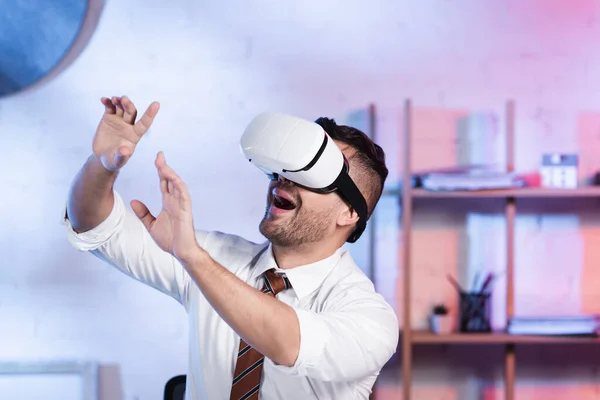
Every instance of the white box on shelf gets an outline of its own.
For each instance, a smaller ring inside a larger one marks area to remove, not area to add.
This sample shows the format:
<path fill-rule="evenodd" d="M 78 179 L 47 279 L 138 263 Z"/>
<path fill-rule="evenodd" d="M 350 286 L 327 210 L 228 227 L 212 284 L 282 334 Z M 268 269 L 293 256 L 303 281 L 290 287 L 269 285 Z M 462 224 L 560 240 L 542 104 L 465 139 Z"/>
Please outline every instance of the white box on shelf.
<path fill-rule="evenodd" d="M 541 177 L 541 184 L 543 187 L 566 188 L 576 188 L 578 185 L 578 158 L 577 154 L 563 154 L 558 153 L 554 154 L 545 154 L 542 156 Z"/>

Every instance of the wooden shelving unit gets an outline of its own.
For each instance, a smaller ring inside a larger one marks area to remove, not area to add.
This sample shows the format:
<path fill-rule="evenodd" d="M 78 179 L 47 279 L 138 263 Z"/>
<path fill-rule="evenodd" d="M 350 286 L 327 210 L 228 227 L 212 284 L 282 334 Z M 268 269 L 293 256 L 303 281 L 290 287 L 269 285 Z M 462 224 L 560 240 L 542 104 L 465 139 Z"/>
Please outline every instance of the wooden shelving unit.
<path fill-rule="evenodd" d="M 594 338 L 578 337 L 518 336 L 500 332 L 488 334 L 459 334 L 437 335 L 426 332 L 413 330 L 411 326 L 411 253 L 412 241 L 411 236 L 413 203 L 420 199 L 433 198 L 504 199 L 505 203 L 504 212 L 506 220 L 507 257 L 506 274 L 506 320 L 512 319 L 514 312 L 514 255 L 515 251 L 514 232 L 516 209 L 516 198 L 600 198 L 600 187 L 590 187 L 574 189 L 525 188 L 519 189 L 451 192 L 434 192 L 411 187 L 412 165 L 411 139 L 412 133 L 412 100 L 406 100 L 404 106 L 403 140 L 401 144 L 404 158 L 402 186 L 396 190 L 388 190 L 384 194 L 388 196 L 398 196 L 401 208 L 401 229 L 403 248 L 403 297 L 402 368 L 403 400 L 411 400 L 412 378 L 413 347 L 417 345 L 474 345 L 489 344 L 505 346 L 504 374 L 505 400 L 514 400 L 515 371 L 515 345 L 540 344 L 592 344 L 600 341 Z M 513 101 L 508 101 L 505 108 L 507 151 L 507 171 L 512 172 L 514 168 L 515 105 Z"/>
<path fill-rule="evenodd" d="M 513 335 L 502 332 L 498 332 L 489 334 L 463 334 L 457 333 L 442 335 L 433 334 L 427 331 L 413 331 L 412 336 L 412 343 L 425 345 L 430 344 L 471 344 L 475 345 L 482 344 L 556 344 L 564 343 L 573 344 L 581 344 L 600 343 L 599 338 L 589 337 L 551 336 Z"/>
<path fill-rule="evenodd" d="M 467 192 L 463 191 L 453 192 L 434 192 L 422 189 L 412 189 L 411 194 L 411 198 L 581 198 L 600 197 L 600 187 L 584 187 L 586 188 L 568 189 L 538 188 L 506 189 L 498 190 L 488 190 Z M 384 195 L 402 195 L 400 190 L 387 190 Z"/>

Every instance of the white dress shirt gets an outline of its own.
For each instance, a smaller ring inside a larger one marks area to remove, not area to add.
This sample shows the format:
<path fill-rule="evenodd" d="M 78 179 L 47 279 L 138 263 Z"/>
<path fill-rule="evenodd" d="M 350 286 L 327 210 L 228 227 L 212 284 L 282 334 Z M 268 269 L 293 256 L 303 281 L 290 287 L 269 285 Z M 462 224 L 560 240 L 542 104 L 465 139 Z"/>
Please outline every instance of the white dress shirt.
<path fill-rule="evenodd" d="M 382 367 L 395 352 L 399 336 L 398 321 L 394 311 L 375 290 L 372 283 L 355 264 L 350 254 L 341 249 L 329 257 L 315 263 L 284 271 L 294 288 L 278 294 L 277 298 L 292 307 L 298 316 L 301 336 L 299 355 L 293 367 L 277 365 L 265 357 L 260 392 L 260 399 L 333 399 L 337 400 L 368 399 L 372 387 Z M 88 251 L 106 261 L 128 275 L 172 297 L 184 306 L 189 316 L 189 365 L 187 375 L 186 400 L 228 400 L 239 346 L 239 337 L 211 306 L 177 259 L 157 246 L 140 220 L 125 205 L 119 194 L 115 191 L 115 202 L 110 216 L 94 229 L 77 235 L 65 214 L 65 222 L 69 241 L 77 250 Z M 197 231 L 197 242 L 219 263 L 245 282 L 258 289 L 263 285 L 262 273 L 271 268 L 281 271 L 274 260 L 270 243 L 256 244 L 238 236 L 216 232 Z"/>

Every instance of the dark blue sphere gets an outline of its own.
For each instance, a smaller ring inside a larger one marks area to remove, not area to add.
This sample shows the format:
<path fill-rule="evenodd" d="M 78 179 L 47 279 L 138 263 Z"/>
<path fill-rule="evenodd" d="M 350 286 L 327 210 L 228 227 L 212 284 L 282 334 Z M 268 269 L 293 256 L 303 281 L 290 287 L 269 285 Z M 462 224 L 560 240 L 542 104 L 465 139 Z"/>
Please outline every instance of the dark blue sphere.
<path fill-rule="evenodd" d="M 76 57 L 87 42 L 90 27 L 95 28 L 100 9 L 94 6 L 93 1 L 81 0 L 0 0 L 0 97 L 16 93 L 60 72 Z M 80 38 L 83 34 L 86 43 L 82 43 Z"/>

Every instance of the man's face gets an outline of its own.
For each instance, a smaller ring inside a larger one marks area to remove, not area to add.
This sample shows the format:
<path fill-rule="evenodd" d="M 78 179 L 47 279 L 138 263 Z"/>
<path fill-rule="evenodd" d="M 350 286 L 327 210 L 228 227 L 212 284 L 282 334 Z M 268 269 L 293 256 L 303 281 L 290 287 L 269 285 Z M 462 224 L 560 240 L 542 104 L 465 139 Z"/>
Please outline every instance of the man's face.
<path fill-rule="evenodd" d="M 274 244 L 284 247 L 292 247 L 320 241 L 335 230 L 337 218 L 344 204 L 340 197 L 335 193 L 321 194 L 299 187 L 283 178 L 269 182 L 266 211 L 259 227 L 261 233 Z"/>

